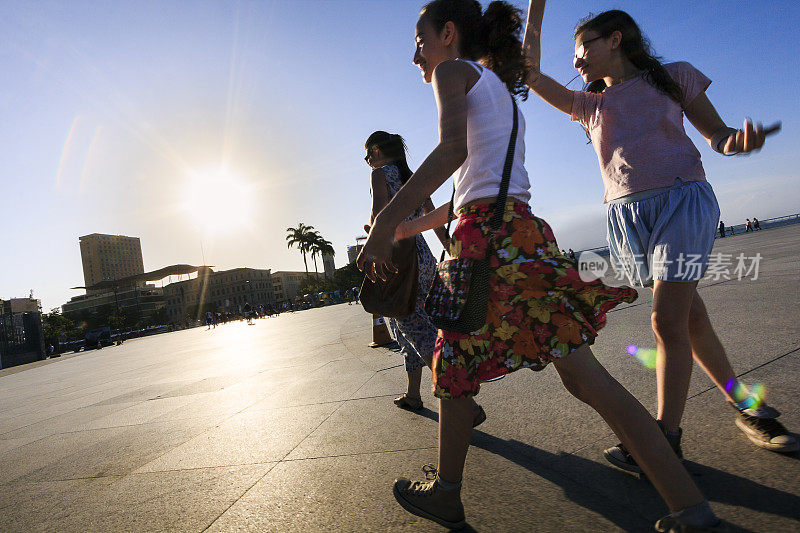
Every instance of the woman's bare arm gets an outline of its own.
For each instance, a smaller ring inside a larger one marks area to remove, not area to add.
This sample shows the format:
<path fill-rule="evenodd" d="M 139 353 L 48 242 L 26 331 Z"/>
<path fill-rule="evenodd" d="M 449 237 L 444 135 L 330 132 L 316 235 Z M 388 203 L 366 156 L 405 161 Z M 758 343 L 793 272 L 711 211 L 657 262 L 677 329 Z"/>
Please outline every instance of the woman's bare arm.
<path fill-rule="evenodd" d="M 408 221 L 404 222 L 398 226 L 394 236 L 397 240 L 414 236 L 428 230 L 433 229 L 443 246 L 447 247 L 449 244 L 444 226 L 448 222 L 449 206 L 449 202 L 437 208 L 427 211 L 424 216 Z M 432 202 L 430 207 L 433 207 Z"/>
<path fill-rule="evenodd" d="M 439 240 L 445 248 L 449 248 L 449 238 L 446 230 L 444 226 L 448 221 L 447 218 L 447 214 L 444 214 L 445 220 L 437 226 L 432 227 Z M 433 203 L 429 197 L 423 207 L 426 215 L 433 213 L 436 211 Z M 446 207 L 449 213 L 449 203 L 439 207 L 440 209 Z M 437 222 L 438 218 L 431 219 L 431 223 Z"/>
<path fill-rule="evenodd" d="M 358 259 L 360 269 L 369 258 L 370 265 L 365 274 L 371 279 L 378 277 L 385 279 L 385 270 L 393 271 L 394 267 L 391 263 L 391 246 L 397 226 L 438 189 L 461 165 L 467 157 L 466 98 L 467 80 L 475 74 L 472 68 L 463 62 L 445 61 L 435 68 L 432 81 L 439 111 L 439 143 L 407 182 L 378 215 L 373 224 L 367 241 Z"/>
<path fill-rule="evenodd" d="M 523 43 L 523 49 L 530 68 L 526 82 L 529 88 L 549 104 L 567 114 L 571 114 L 574 96 L 573 92 L 551 78 L 541 73 L 540 67 L 541 59 L 541 29 L 546 0 L 530 0 L 526 28 Z"/>
<path fill-rule="evenodd" d="M 371 185 L 372 207 L 369 225 L 372 225 L 377 216 L 389 202 L 389 196 L 386 182 L 385 173 L 380 167 L 379 169 L 374 169 L 371 174 Z"/>
<path fill-rule="evenodd" d="M 765 131 L 760 123 L 753 124 L 749 119 L 745 119 L 743 128 L 739 130 L 728 127 L 721 118 L 717 111 L 704 92 L 696 97 L 685 107 L 684 111 L 687 118 L 709 143 L 714 150 L 725 154 L 736 153 L 747 153 L 758 150 L 762 147 L 765 141 Z"/>

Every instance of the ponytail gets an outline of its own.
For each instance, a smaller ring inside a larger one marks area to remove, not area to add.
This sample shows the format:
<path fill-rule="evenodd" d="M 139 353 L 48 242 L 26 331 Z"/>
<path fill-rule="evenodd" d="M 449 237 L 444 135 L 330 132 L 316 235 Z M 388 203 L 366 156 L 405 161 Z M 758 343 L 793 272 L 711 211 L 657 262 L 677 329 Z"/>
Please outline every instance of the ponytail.
<path fill-rule="evenodd" d="M 511 94 L 519 97 L 523 100 L 527 99 L 528 89 L 525 82 L 529 69 L 522 50 L 521 34 L 523 26 L 522 12 L 505 1 L 497 0 L 491 2 L 484 13 L 479 2 L 475 0 L 433 0 L 423 7 L 419 16 L 427 18 L 437 31 L 441 31 L 447 21 L 452 21 L 458 30 L 460 38 L 460 54 L 473 61 L 479 61 L 494 72 L 504 83 Z"/>
<path fill-rule="evenodd" d="M 384 155 L 394 164 L 398 167 L 399 172 L 402 184 L 405 184 L 411 176 L 413 174 L 408 165 L 406 159 L 407 147 L 403 137 L 398 134 L 390 134 L 384 131 L 374 131 L 368 138 L 364 146 L 368 150 L 374 147 L 379 148 Z"/>

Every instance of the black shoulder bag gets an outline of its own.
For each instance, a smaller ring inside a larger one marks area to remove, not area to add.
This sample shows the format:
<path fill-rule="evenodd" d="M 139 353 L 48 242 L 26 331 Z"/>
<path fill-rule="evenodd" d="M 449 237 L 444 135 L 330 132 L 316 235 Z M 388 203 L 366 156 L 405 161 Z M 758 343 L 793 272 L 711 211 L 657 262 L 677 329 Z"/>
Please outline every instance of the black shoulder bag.
<path fill-rule="evenodd" d="M 425 309 L 433 324 L 441 330 L 468 334 L 485 326 L 488 308 L 490 271 L 489 260 L 494 249 L 494 237 L 502 222 L 507 196 L 514 156 L 518 126 L 518 113 L 516 103 L 512 95 L 513 113 L 513 124 L 499 191 L 490 223 L 490 233 L 487 244 L 486 257 L 482 260 L 467 258 L 458 258 L 445 261 L 445 250 L 442 254 L 441 261 L 437 266 L 436 274 L 425 303 Z M 447 231 L 448 239 L 453 216 L 454 187 L 450 204 Z"/>

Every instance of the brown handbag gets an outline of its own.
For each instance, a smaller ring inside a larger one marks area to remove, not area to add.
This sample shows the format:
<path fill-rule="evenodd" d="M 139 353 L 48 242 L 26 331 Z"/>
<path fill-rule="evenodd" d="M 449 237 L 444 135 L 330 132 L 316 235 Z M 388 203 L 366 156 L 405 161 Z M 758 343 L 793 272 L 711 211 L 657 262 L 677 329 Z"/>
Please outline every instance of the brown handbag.
<path fill-rule="evenodd" d="M 416 239 L 413 237 L 394 242 L 391 260 L 398 272 L 388 274 L 386 281 L 379 279 L 372 283 L 365 275 L 359 297 L 365 311 L 380 316 L 392 318 L 402 318 L 412 314 L 416 306 L 418 287 L 418 261 L 416 243 Z"/>

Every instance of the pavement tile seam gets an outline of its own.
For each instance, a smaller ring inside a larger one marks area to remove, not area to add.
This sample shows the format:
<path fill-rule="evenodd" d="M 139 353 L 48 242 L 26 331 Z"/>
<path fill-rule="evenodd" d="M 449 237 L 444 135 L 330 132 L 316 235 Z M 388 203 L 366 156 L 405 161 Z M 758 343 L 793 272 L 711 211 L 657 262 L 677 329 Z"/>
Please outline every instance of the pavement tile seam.
<path fill-rule="evenodd" d="M 323 455 L 310 457 L 305 457 L 286 459 L 282 459 L 277 463 L 289 463 L 303 461 L 317 460 L 333 458 L 366 456 L 390 453 L 397 453 L 413 451 L 437 450 L 439 446 L 425 446 L 423 447 L 419 447 L 396 449 L 389 449 L 365 452 L 346 453 L 340 454 Z"/>

